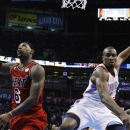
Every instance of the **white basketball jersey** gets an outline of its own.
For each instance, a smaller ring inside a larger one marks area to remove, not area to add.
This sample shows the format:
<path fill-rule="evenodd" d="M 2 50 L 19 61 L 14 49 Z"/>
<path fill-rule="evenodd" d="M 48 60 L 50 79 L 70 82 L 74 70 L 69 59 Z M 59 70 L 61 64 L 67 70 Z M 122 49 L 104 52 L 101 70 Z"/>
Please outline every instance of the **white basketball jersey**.
<path fill-rule="evenodd" d="M 95 70 L 99 67 L 103 67 L 109 74 L 108 85 L 109 89 L 109 93 L 112 98 L 114 98 L 116 93 L 117 88 L 119 84 L 118 77 L 118 73 L 116 69 L 114 68 L 115 77 L 109 73 L 109 72 L 105 66 L 104 64 L 99 64 L 95 69 Z M 98 91 L 95 85 L 89 80 L 89 84 L 85 91 L 84 90 L 83 96 L 85 97 L 86 96 L 92 98 L 93 98 L 98 101 L 99 100 L 100 102 L 100 98 L 98 92 Z"/>

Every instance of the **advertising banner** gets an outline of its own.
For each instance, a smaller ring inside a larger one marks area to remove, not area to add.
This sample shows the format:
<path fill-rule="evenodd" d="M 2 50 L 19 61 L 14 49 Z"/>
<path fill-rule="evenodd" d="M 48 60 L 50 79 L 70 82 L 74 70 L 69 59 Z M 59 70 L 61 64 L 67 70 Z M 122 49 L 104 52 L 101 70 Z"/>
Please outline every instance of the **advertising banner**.
<path fill-rule="evenodd" d="M 37 21 L 37 15 L 33 14 L 29 14 L 16 12 L 9 11 L 8 19 L 8 23 L 24 24 L 25 25 L 31 25 L 35 26 Z"/>
<path fill-rule="evenodd" d="M 12 99 L 12 94 L 10 93 L 0 92 L 0 98 Z"/>
<path fill-rule="evenodd" d="M 64 28 L 64 17 L 54 16 L 50 16 L 38 15 L 37 22 L 37 26 L 49 27 L 60 28 Z"/>
<path fill-rule="evenodd" d="M 56 61 L 50 61 L 38 60 L 34 59 L 34 62 L 35 60 L 38 64 L 48 66 L 62 67 L 69 68 L 94 68 L 98 65 L 100 64 L 98 63 L 71 63 Z M 10 57 L 4 56 L 0 56 L 0 61 L 6 62 L 10 62 L 19 63 L 20 62 L 19 58 Z M 122 69 L 122 68 L 125 69 L 130 69 L 130 64 L 123 64 L 119 67 Z M 124 86 L 128 85 L 128 83 L 125 84 L 123 81 L 122 84 Z M 66 72 L 63 74 L 68 74 Z"/>

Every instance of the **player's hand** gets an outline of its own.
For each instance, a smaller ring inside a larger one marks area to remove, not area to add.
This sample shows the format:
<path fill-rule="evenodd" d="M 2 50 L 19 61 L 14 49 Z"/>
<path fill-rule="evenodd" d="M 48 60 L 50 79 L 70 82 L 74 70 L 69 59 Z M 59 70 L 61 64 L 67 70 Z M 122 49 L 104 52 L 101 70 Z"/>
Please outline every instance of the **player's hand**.
<path fill-rule="evenodd" d="M 0 130 L 4 130 L 5 127 L 12 117 L 9 113 L 4 114 L 0 115 L 0 126 L 2 129 Z"/>
<path fill-rule="evenodd" d="M 130 109 L 128 109 L 126 110 L 125 111 L 129 116 L 130 114 Z"/>
<path fill-rule="evenodd" d="M 129 116 L 130 114 L 130 109 L 128 109 L 126 110 L 125 111 Z M 129 128 L 126 129 L 129 130 L 130 130 L 130 126 Z"/>
<path fill-rule="evenodd" d="M 120 119 L 121 119 L 123 123 L 127 130 L 128 129 L 130 128 L 130 115 L 129 115 L 125 112 L 120 115 Z"/>

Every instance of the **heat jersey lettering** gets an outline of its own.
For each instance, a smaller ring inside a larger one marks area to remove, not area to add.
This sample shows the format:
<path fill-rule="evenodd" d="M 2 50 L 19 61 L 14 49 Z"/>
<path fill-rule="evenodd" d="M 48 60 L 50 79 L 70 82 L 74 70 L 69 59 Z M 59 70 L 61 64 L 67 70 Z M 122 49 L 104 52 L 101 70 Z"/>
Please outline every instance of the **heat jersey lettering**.
<path fill-rule="evenodd" d="M 19 87 L 24 87 L 25 83 L 26 79 L 27 81 L 28 76 L 27 74 L 24 78 L 13 76 L 12 79 L 12 86 Z"/>

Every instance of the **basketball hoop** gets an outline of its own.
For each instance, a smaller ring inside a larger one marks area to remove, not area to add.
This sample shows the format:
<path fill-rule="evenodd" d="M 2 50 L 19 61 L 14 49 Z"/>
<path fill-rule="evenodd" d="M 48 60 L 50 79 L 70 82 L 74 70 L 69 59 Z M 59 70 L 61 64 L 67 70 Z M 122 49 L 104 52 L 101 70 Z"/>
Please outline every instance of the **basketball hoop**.
<path fill-rule="evenodd" d="M 87 0 L 62 0 L 62 4 L 61 8 L 67 8 L 72 7 L 72 9 L 76 8 L 80 8 L 85 10 L 86 4 L 87 4 Z"/>

